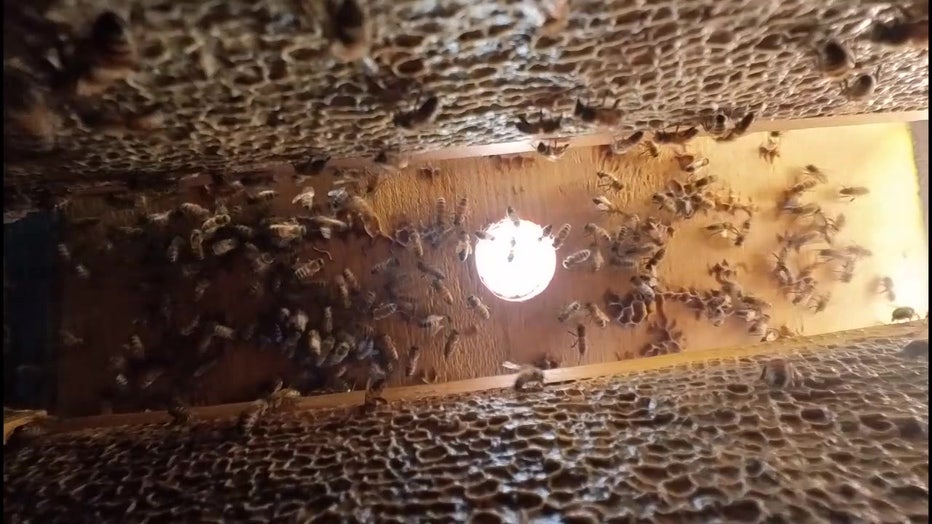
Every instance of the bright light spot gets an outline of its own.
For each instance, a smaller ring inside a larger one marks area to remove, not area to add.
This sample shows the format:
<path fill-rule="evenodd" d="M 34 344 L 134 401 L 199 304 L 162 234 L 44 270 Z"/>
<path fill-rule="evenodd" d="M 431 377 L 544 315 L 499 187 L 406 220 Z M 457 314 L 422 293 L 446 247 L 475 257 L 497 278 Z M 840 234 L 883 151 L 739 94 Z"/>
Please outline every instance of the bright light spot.
<path fill-rule="evenodd" d="M 503 300 L 517 302 L 529 300 L 544 291 L 552 279 L 556 268 L 556 254 L 549 237 L 540 240 L 542 228 L 533 222 L 522 220 L 517 228 L 510 220 L 506 219 L 489 227 L 486 231 L 493 236 L 495 240 L 479 240 L 476 244 L 474 254 L 477 271 L 482 282 L 492 293 Z M 509 262 L 509 256 L 513 251 L 513 259 Z M 514 240 L 514 247 L 512 252 L 512 240 Z"/>

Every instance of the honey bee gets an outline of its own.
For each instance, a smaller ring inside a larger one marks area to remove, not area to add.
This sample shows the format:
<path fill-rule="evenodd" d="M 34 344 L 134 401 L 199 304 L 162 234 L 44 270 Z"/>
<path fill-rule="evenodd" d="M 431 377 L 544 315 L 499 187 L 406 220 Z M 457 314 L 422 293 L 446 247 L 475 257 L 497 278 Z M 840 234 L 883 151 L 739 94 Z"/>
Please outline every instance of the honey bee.
<path fill-rule="evenodd" d="M 868 188 L 861 186 L 844 186 L 838 190 L 838 194 L 840 199 L 845 199 L 850 202 L 854 201 L 858 197 L 867 195 L 870 192 Z"/>
<path fill-rule="evenodd" d="M 613 140 L 609 147 L 613 155 L 622 155 L 630 151 L 641 142 L 644 136 L 644 131 L 637 131 L 620 140 Z"/>
<path fill-rule="evenodd" d="M 607 327 L 610 322 L 609 318 L 594 302 L 589 302 L 585 306 L 589 316 L 601 329 Z"/>
<path fill-rule="evenodd" d="M 294 274 L 298 281 L 303 283 L 307 282 L 323 269 L 324 264 L 323 259 L 318 258 L 303 264 L 299 264 L 294 267 Z"/>
<path fill-rule="evenodd" d="M 87 36 L 81 38 L 76 42 L 72 53 L 66 53 L 61 57 L 64 68 L 61 75 L 54 82 L 71 90 L 77 95 L 83 97 L 96 95 L 104 91 L 115 82 L 127 78 L 133 74 L 138 66 L 138 58 L 135 44 L 128 26 L 124 19 L 112 11 L 105 11 L 96 17 Z"/>
<path fill-rule="evenodd" d="M 584 226 L 584 230 L 593 237 L 593 241 L 598 245 L 607 245 L 611 244 L 611 237 L 608 231 L 594 223 L 590 222 Z"/>
<path fill-rule="evenodd" d="M 371 314 L 373 320 L 381 320 L 390 316 L 394 314 L 398 311 L 397 305 L 388 301 L 387 303 L 380 304 L 372 309 Z"/>
<path fill-rule="evenodd" d="M 607 172 L 599 170 L 596 174 L 599 181 L 597 187 L 617 192 L 622 190 L 624 186 L 615 176 Z"/>
<path fill-rule="evenodd" d="M 59 332 L 61 344 L 64 347 L 73 347 L 78 346 L 84 343 L 83 339 L 76 336 L 66 329 L 63 329 Z"/>
<path fill-rule="evenodd" d="M 548 224 L 543 227 L 541 231 L 541 235 L 538 239 L 539 242 L 544 240 L 544 238 L 548 237 L 551 235 L 553 227 L 552 224 Z"/>
<path fill-rule="evenodd" d="M 370 270 L 370 274 L 377 275 L 383 273 L 387 270 L 391 268 L 395 268 L 400 266 L 400 260 L 396 257 L 392 256 L 374 265 Z"/>
<path fill-rule="evenodd" d="M 441 107 L 440 99 L 436 96 L 431 96 L 421 104 L 419 97 L 415 104 L 417 108 L 411 111 L 398 113 L 394 116 L 393 121 L 394 125 L 410 131 L 416 131 L 421 129 L 432 123 L 439 114 Z"/>
<path fill-rule="evenodd" d="M 467 298 L 467 304 L 469 308 L 475 310 L 478 314 L 483 320 L 490 320 L 491 314 L 489 307 L 476 295 L 472 295 Z"/>
<path fill-rule="evenodd" d="M 345 309 L 349 309 L 351 306 L 351 301 L 349 287 L 344 276 L 341 274 L 335 276 L 333 280 L 335 286 L 339 297 L 341 306 Z"/>
<path fill-rule="evenodd" d="M 288 241 L 304 237 L 307 231 L 305 226 L 299 224 L 286 222 L 284 223 L 275 223 L 268 225 L 268 231 L 276 238 L 283 240 Z"/>
<path fill-rule="evenodd" d="M 261 417 L 264 415 L 268 408 L 268 403 L 261 399 L 254 402 L 240 413 L 235 424 L 235 428 L 239 435 L 245 437 L 249 436 Z"/>
<path fill-rule="evenodd" d="M 516 228 L 520 227 L 520 219 L 517 214 L 515 209 L 509 205 L 506 209 L 506 216 L 512 223 Z"/>
<path fill-rule="evenodd" d="M 421 328 L 430 330 L 432 336 L 436 335 L 442 328 L 444 323 L 447 319 L 447 317 L 440 315 L 429 315 L 420 320 L 419 324 Z"/>
<path fill-rule="evenodd" d="M 475 231 L 475 236 L 480 240 L 485 240 L 493 242 L 495 241 L 495 237 L 492 234 L 482 230 Z"/>
<path fill-rule="evenodd" d="M 799 380 L 798 374 L 793 366 L 789 362 L 784 359 L 773 359 L 766 363 L 763 367 L 760 377 L 760 379 L 766 382 L 771 388 L 783 388 L 795 386 Z"/>
<path fill-rule="evenodd" d="M 179 210 L 184 216 L 198 220 L 206 220 L 210 212 L 205 208 L 197 204 L 188 202 L 185 202 L 179 205 Z"/>
<path fill-rule="evenodd" d="M 262 203 L 266 203 L 271 201 L 278 197 L 278 192 L 274 190 L 261 190 L 254 194 L 247 196 L 247 201 L 253 204 Z"/>
<path fill-rule="evenodd" d="M 407 168 L 409 164 L 409 159 L 397 152 L 392 152 L 385 150 L 381 150 L 373 159 L 373 164 L 388 172 L 395 172 Z"/>
<path fill-rule="evenodd" d="M 773 163 L 776 158 L 780 156 L 779 148 L 781 135 L 780 131 L 772 131 L 767 134 L 765 143 L 759 146 L 759 156 L 769 163 Z"/>
<path fill-rule="evenodd" d="M 737 247 L 741 247 L 746 240 L 751 228 L 752 223 L 752 219 L 748 218 L 742 223 L 740 228 L 734 231 L 735 236 L 733 241 L 733 245 Z"/>
<path fill-rule="evenodd" d="M 623 214 L 623 211 L 616 205 L 609 200 L 604 196 L 593 197 L 592 201 L 600 211 L 607 213 Z"/>
<path fill-rule="evenodd" d="M 405 376 L 408 378 L 413 378 L 417 371 L 417 367 L 421 352 L 420 346 L 414 345 L 410 347 L 408 354 L 408 361 L 405 370 Z"/>
<path fill-rule="evenodd" d="M 570 224 L 566 223 L 567 224 L 563 224 L 554 236 L 553 241 L 553 248 L 558 251 L 563 245 L 570 233 L 572 228 Z"/>
<path fill-rule="evenodd" d="M 823 293 L 825 294 L 816 295 L 810 299 L 807 305 L 814 313 L 818 313 L 824 311 L 830 301 L 831 297 L 831 293 Z"/>
<path fill-rule="evenodd" d="M 200 227 L 201 231 L 206 235 L 211 235 L 220 228 L 226 226 L 232 220 L 228 214 L 218 214 L 205 220 Z"/>
<path fill-rule="evenodd" d="M 507 257 L 507 262 L 512 263 L 516 255 L 516 237 L 512 237 L 510 241 L 510 245 L 509 250 Z"/>
<path fill-rule="evenodd" d="M 316 359 L 322 355 L 322 340 L 319 332 L 315 328 L 308 331 L 306 340 L 307 348 L 311 357 Z"/>
<path fill-rule="evenodd" d="M 644 154 L 651 157 L 655 158 L 659 157 L 660 153 L 659 148 L 655 142 L 651 140 L 643 140 L 642 143 L 644 146 Z"/>
<path fill-rule="evenodd" d="M 534 384 L 543 385 L 544 381 L 544 375 L 543 371 L 533 366 L 526 366 L 517 374 L 513 388 L 519 392 L 527 390 L 529 385 Z"/>
<path fill-rule="evenodd" d="M 206 291 L 209 287 L 211 283 L 209 280 L 203 279 L 198 281 L 194 288 L 193 297 L 194 302 L 199 302 L 203 297 Z"/>
<path fill-rule="evenodd" d="M 348 268 L 344 268 L 342 272 L 344 278 L 349 288 L 352 293 L 359 293 L 360 287 L 358 280 L 353 272 Z"/>
<path fill-rule="evenodd" d="M 898 307 L 893 310 L 891 317 L 891 322 L 896 322 L 905 320 L 908 321 L 916 320 L 920 319 L 920 317 L 913 307 Z"/>
<path fill-rule="evenodd" d="M 77 264 L 74 268 L 75 273 L 77 277 L 83 280 L 89 280 L 91 275 L 89 269 L 85 265 L 81 264 Z"/>
<path fill-rule="evenodd" d="M 695 159 L 683 167 L 683 170 L 688 173 L 693 174 L 708 166 L 710 162 L 708 158 L 703 157 Z"/>
<path fill-rule="evenodd" d="M 362 60 L 368 56 L 371 42 L 371 25 L 368 17 L 360 4 L 355 0 L 327 0 L 325 6 L 329 21 L 326 31 L 330 40 L 330 52 L 336 58 L 344 62 L 353 62 Z"/>
<path fill-rule="evenodd" d="M 600 126 L 609 127 L 614 127 L 618 125 L 621 119 L 622 114 L 618 107 L 620 104 L 620 100 L 616 100 L 614 104 L 611 108 L 605 107 L 599 107 L 588 105 L 577 99 L 574 110 L 574 115 L 585 123 L 595 123 Z"/>
<path fill-rule="evenodd" d="M 172 418 L 172 425 L 181 426 L 186 426 L 191 423 L 193 416 L 191 412 L 186 405 L 177 398 L 173 398 L 171 403 L 167 410 L 168 415 Z"/>
<path fill-rule="evenodd" d="M 469 210 L 469 202 L 467 197 L 462 197 L 457 203 L 454 212 L 454 216 L 453 225 L 459 227 L 463 225 L 468 214 Z"/>
<path fill-rule="evenodd" d="M 224 325 L 218 324 L 213 324 L 211 331 L 212 336 L 222 339 L 229 340 L 235 340 L 235 330 L 232 328 Z"/>
<path fill-rule="evenodd" d="M 563 307 L 557 317 L 558 321 L 562 323 L 566 321 L 581 311 L 582 305 L 577 301 L 573 301 Z"/>
<path fill-rule="evenodd" d="M 889 21 L 875 21 L 867 37 L 872 43 L 886 47 L 893 48 L 913 47 L 917 49 L 928 49 L 928 15 L 918 16 L 911 13 L 901 6 L 892 6 L 899 11 L 898 16 Z"/>
<path fill-rule="evenodd" d="M 462 262 L 466 262 L 473 249 L 472 247 L 470 235 L 465 231 L 461 231 L 455 248 L 455 252 L 458 259 Z"/>
<path fill-rule="evenodd" d="M 593 272 L 597 272 L 601 270 L 604 266 L 605 260 L 603 255 L 597 244 L 593 244 L 590 248 L 591 254 L 589 261 Z"/>
<path fill-rule="evenodd" d="M 673 131 L 662 130 L 654 132 L 652 139 L 657 144 L 669 144 L 684 145 L 693 138 L 698 135 L 699 131 L 697 127 L 693 126 L 681 131 L 679 128 L 681 126 L 675 126 Z"/>
<path fill-rule="evenodd" d="M 519 116 L 515 126 L 521 133 L 532 135 L 553 133 L 559 129 L 562 123 L 562 114 L 554 118 L 545 119 L 541 108 L 536 122 L 529 122 L 524 115 Z"/>
<path fill-rule="evenodd" d="M 302 192 L 295 196 L 292 200 L 292 204 L 296 204 L 304 208 L 309 211 L 313 209 L 314 198 L 315 196 L 315 191 L 312 186 L 308 186 L 302 190 Z"/>
<path fill-rule="evenodd" d="M 571 348 L 577 348 L 581 360 L 586 355 L 588 348 L 588 342 L 586 326 L 581 323 L 577 324 L 575 332 L 569 332 L 575 337 L 575 341 Z"/>
<path fill-rule="evenodd" d="M 449 359 L 456 350 L 460 339 L 460 332 L 456 329 L 451 329 L 445 341 L 443 349 L 443 354 L 445 359 Z"/>
<path fill-rule="evenodd" d="M 568 143 L 562 145 L 561 146 L 557 140 L 552 140 L 550 143 L 538 142 L 534 149 L 547 160 L 554 162 L 561 158 L 569 148 L 570 144 Z"/>
<path fill-rule="evenodd" d="M 817 51 L 816 57 L 817 67 L 824 76 L 831 80 L 840 80 L 848 76 L 856 66 L 853 56 L 846 46 L 834 39 L 829 39 L 821 44 Z"/>
<path fill-rule="evenodd" d="M 887 299 L 891 302 L 896 301 L 896 296 L 894 288 L 894 283 L 892 278 L 888 276 L 880 278 L 878 281 L 876 292 L 879 294 L 885 294 Z"/>
<path fill-rule="evenodd" d="M 221 256 L 226 254 L 237 248 L 239 244 L 238 240 L 234 238 L 228 238 L 215 242 L 211 247 L 212 251 L 215 256 Z"/>
<path fill-rule="evenodd" d="M 333 314 L 331 306 L 327 306 L 323 308 L 322 317 L 321 330 L 324 335 L 328 335 L 332 333 L 333 329 Z"/>
<path fill-rule="evenodd" d="M 416 263 L 417 269 L 423 273 L 435 279 L 443 281 L 447 278 L 444 273 L 435 267 L 427 264 L 419 259 Z"/>
<path fill-rule="evenodd" d="M 384 360 L 391 362 L 397 362 L 399 359 L 399 355 L 395 345 L 391 337 L 387 334 L 382 334 L 379 340 L 380 342 L 379 346 Z"/>
<path fill-rule="evenodd" d="M 431 282 L 431 288 L 440 296 L 443 301 L 452 306 L 454 300 L 452 295 L 449 290 L 445 285 L 443 279 L 434 278 Z"/>
<path fill-rule="evenodd" d="M 752 124 L 756 116 L 754 112 L 748 112 L 739 120 L 737 122 L 725 136 L 714 137 L 716 141 L 724 142 L 727 141 L 732 141 L 744 135 Z"/>
<path fill-rule="evenodd" d="M 844 79 L 842 82 L 842 87 L 841 91 L 843 96 L 851 101 L 862 101 L 870 98 L 873 94 L 876 88 L 878 80 L 874 73 L 860 73 L 852 79 Z"/>
<path fill-rule="evenodd" d="M 435 222 L 437 225 L 442 227 L 447 225 L 447 220 L 446 201 L 444 197 L 438 197 L 435 206 Z"/>

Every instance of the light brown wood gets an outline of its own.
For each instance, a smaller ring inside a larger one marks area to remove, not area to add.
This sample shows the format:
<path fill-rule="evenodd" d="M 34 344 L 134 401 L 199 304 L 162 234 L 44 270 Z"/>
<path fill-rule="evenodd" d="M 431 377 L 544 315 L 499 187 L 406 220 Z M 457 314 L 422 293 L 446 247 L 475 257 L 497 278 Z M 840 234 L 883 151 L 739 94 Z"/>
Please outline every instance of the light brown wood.
<path fill-rule="evenodd" d="M 679 365 L 688 365 L 718 359 L 733 359 L 766 354 L 776 356 L 802 350 L 813 351 L 830 342 L 881 331 L 888 336 L 900 335 L 928 338 L 928 321 L 919 321 L 873 328 L 835 332 L 773 343 L 762 343 L 673 354 L 655 357 L 556 369 L 544 371 L 546 385 L 595 378 L 603 376 L 630 374 Z M 385 389 L 382 396 L 386 401 L 404 401 L 431 397 L 446 396 L 513 387 L 517 373 L 430 385 L 409 386 Z M 85 429 L 168 422 L 171 418 L 163 411 L 70 418 L 58 421 L 51 431 L 57 433 Z M 314 410 L 360 406 L 364 399 L 363 391 L 300 398 L 294 410 L 304 412 Z M 235 403 L 190 409 L 193 416 L 203 420 L 235 417 L 251 403 Z"/>
<path fill-rule="evenodd" d="M 677 232 L 658 271 L 667 286 L 713 286 L 705 268 L 724 258 L 749 268 L 738 280 L 748 290 L 774 303 L 773 326 L 786 325 L 807 335 L 886 323 L 894 306 L 910 305 L 923 315 L 928 308 L 926 247 L 910 140 L 906 124 L 873 124 L 842 128 L 807 129 L 788 132 L 783 139 L 780 156 L 772 166 L 757 156 L 762 135 L 754 134 L 721 145 L 703 137 L 695 140 L 688 149 L 710 158 L 709 172 L 760 207 L 748 243 L 741 249 L 711 243 L 699 229 L 726 216 L 699 217 L 677 225 Z M 437 252 L 429 249 L 425 259 L 448 273 L 456 307 L 448 307 L 426 291 L 426 282 L 415 278 L 427 309 L 451 316 L 456 327 L 478 324 L 478 334 L 463 337 L 459 351 L 448 361 L 442 357 L 442 337 L 430 338 L 423 330 L 389 319 L 376 325 L 391 335 L 402 354 L 403 369 L 409 345 L 422 346 L 421 369 L 435 370 L 444 382 L 506 374 L 501 362 L 529 363 L 550 352 L 568 366 L 603 363 L 634 354 L 649 340 L 645 327 L 600 329 L 590 326 L 590 352 L 582 359 L 571 348 L 570 326 L 556 322 L 557 310 L 571 299 L 601 303 L 605 290 L 626 291 L 628 273 L 607 270 L 596 274 L 559 269 L 547 290 L 529 302 L 509 303 L 496 299 L 479 281 L 474 264 L 455 261 L 452 244 Z M 463 195 L 472 201 L 469 230 L 503 218 L 506 205 L 514 205 L 521 216 L 540 224 L 570 222 L 575 229 L 561 255 L 588 245 L 581 228 L 590 220 L 611 225 L 589 202 L 598 193 L 594 172 L 601 167 L 613 168 L 628 187 L 613 198 L 631 212 L 648 213 L 650 195 L 678 173 L 672 151 L 666 149 L 658 160 L 633 153 L 606 167 L 592 149 L 573 149 L 558 163 L 537 160 L 529 168 L 498 170 L 489 157 L 435 162 L 442 174 L 433 182 L 417 174 L 418 163 L 399 174 L 386 177 L 372 203 L 389 230 L 403 217 L 426 221 L 438 196 L 446 197 L 449 208 Z M 815 315 L 782 299 L 767 274 L 777 235 L 789 227 L 787 219 L 775 219 L 774 199 L 809 162 L 826 170 L 831 181 L 808 197 L 822 203 L 830 214 L 844 212 L 849 220 L 838 241 L 860 244 L 874 251 L 874 256 L 862 262 L 852 284 L 839 284 L 822 274 L 823 288 L 834 296 L 827 310 Z M 107 372 L 107 356 L 128 341 L 145 296 L 130 291 L 137 278 L 114 259 L 98 271 L 107 276 L 87 283 L 69 278 L 65 290 L 64 326 L 87 341 L 85 348 L 66 352 L 60 363 L 59 413 L 66 416 L 95 412 L 97 390 L 113 378 Z M 236 345 L 201 383 L 207 404 L 221 404 L 250 399 L 269 378 L 291 369 L 275 351 Z M 174 290 L 180 318 L 189 318 L 195 310 L 226 311 L 236 327 L 249 323 L 260 307 L 247 293 L 251 275 L 241 270 L 219 275 L 201 304 L 191 302 L 189 289 Z M 688 351 L 753 343 L 743 324 L 733 319 L 718 329 L 671 304 L 670 312 L 686 333 Z M 328 279 L 346 266 L 365 279 L 371 264 L 389 255 L 387 247 L 360 242 L 334 242 L 326 247 L 336 260 L 323 271 Z M 869 186 L 871 193 L 852 204 L 837 202 L 832 196 L 841 184 Z M 492 309 L 493 321 L 481 322 L 463 306 L 469 294 L 478 294 Z M 892 304 L 873 292 L 872 283 L 883 274 L 894 278 L 899 296 Z M 283 214 L 295 212 L 290 202 L 296 189 L 290 180 L 283 180 L 279 204 Z M 331 181 L 328 176 L 313 179 L 318 195 L 324 195 Z M 390 385 L 416 384 L 398 369 Z M 305 258 L 321 256 L 307 248 Z"/>

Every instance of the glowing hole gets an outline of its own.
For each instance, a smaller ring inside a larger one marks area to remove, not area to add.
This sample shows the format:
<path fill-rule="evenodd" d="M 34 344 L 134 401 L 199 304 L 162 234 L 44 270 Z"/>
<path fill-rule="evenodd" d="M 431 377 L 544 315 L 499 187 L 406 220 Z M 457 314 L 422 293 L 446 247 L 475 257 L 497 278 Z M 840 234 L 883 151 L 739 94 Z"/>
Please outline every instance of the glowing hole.
<path fill-rule="evenodd" d="M 552 279 L 556 268 L 556 255 L 549 237 L 541 240 L 542 228 L 533 222 L 521 220 L 518 228 L 511 221 L 506 219 L 492 225 L 486 230 L 495 240 L 480 240 L 476 243 L 474 254 L 477 271 L 482 282 L 492 293 L 503 300 L 517 302 L 529 300 L 544 291 Z M 509 262 L 508 258 L 512 250 L 512 238 L 515 242 L 513 259 Z"/>

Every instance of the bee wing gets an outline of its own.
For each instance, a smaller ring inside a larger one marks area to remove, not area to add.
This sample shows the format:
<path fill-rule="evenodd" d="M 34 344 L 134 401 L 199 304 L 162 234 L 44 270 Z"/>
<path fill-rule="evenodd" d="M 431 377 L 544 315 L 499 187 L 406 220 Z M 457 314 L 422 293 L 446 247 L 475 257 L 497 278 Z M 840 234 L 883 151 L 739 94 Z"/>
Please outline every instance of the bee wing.
<path fill-rule="evenodd" d="M 506 369 L 511 370 L 518 371 L 522 369 L 522 366 L 519 365 L 509 361 L 505 361 L 502 363 L 502 367 Z"/>

